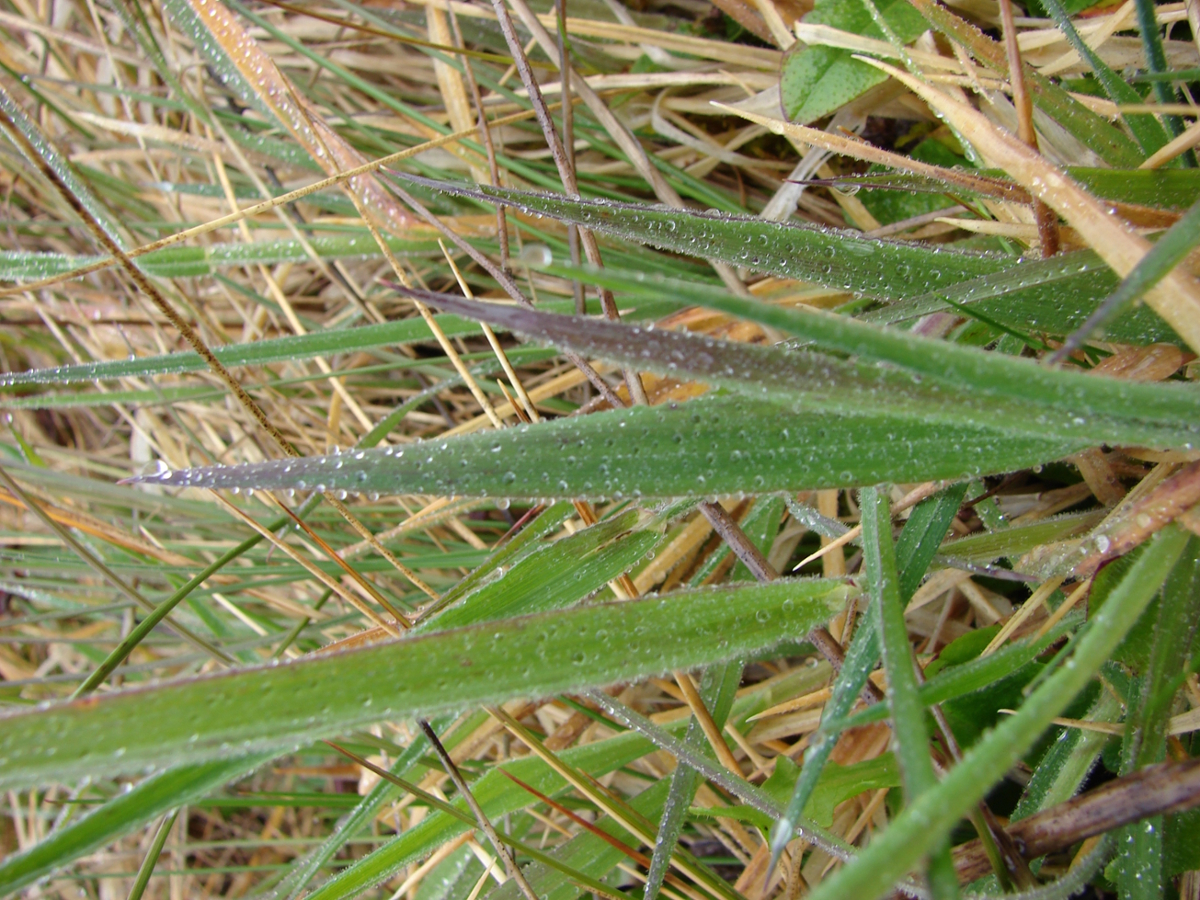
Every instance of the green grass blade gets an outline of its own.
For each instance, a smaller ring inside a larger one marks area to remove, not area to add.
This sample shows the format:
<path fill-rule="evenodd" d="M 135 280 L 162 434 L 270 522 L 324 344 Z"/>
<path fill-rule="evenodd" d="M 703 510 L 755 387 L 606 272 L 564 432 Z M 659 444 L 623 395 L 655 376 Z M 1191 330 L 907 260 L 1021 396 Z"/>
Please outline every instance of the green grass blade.
<path fill-rule="evenodd" d="M 646 528 L 654 518 L 637 510 L 630 510 L 545 546 L 538 547 L 502 572 L 487 566 L 496 576 L 460 603 L 423 622 L 417 631 L 421 633 L 558 609 L 585 597 L 628 570 L 661 542 L 662 534 Z"/>
<path fill-rule="evenodd" d="M 502 201 L 540 216 L 548 216 L 625 239 L 688 255 L 717 259 L 735 265 L 888 301 L 912 316 L 921 308 L 947 309 L 938 296 L 945 291 L 960 303 L 979 303 L 988 314 L 1028 329 L 1031 323 L 1053 333 L 1067 333 L 1078 325 L 1097 301 L 1117 283 L 1114 274 L 1090 251 L 1078 251 L 1048 260 L 1016 260 L 1001 255 L 972 253 L 891 240 L 867 239 L 860 234 L 795 223 L 776 223 L 757 218 L 597 200 L 576 200 L 559 195 L 416 179 L 433 189 L 486 202 Z M 1178 340 L 1172 331 L 1151 312 L 1123 316 L 1113 327 L 1131 341 Z M 988 303 L 1001 291 L 1004 297 Z"/>
<path fill-rule="evenodd" d="M 889 824 L 854 861 L 812 891 L 812 900 L 833 900 L 840 897 L 873 898 L 883 895 L 930 851 L 946 838 L 955 824 L 1029 748 L 1095 674 L 1143 612 L 1179 558 L 1187 542 L 1187 534 L 1173 527 L 1156 536 L 1078 639 L 1071 660 L 1042 683 L 1016 712 L 978 742 L 936 787 L 922 795 Z"/>
<path fill-rule="evenodd" d="M 309 900 L 339 900 L 353 896 L 400 871 L 406 864 L 421 858 L 465 830 L 461 822 L 437 811 L 418 825 L 337 875 L 310 896 Z M 631 730 L 609 739 L 569 749 L 559 754 L 560 759 L 577 769 L 599 777 L 653 751 L 654 744 Z M 494 819 L 530 805 L 529 794 L 497 770 L 485 775 L 471 787 L 486 815 Z M 524 758 L 504 763 L 500 766 L 547 795 L 553 796 L 567 788 L 567 783 L 538 758 Z M 784 679 L 776 688 L 768 688 L 736 700 L 731 711 L 731 718 L 746 717 L 782 699 L 795 685 Z M 681 720 L 665 727 L 673 733 L 684 730 Z"/>
<path fill-rule="evenodd" d="M 292 867 L 275 888 L 274 896 L 287 900 L 298 895 L 327 863 L 355 836 L 369 826 L 386 803 L 395 799 L 399 791 L 396 786 L 382 778 L 352 811 L 346 814 L 320 845 L 294 862 Z M 412 741 L 390 768 L 391 773 L 405 778 L 430 749 L 423 732 L 417 729 Z M 440 734 L 453 724 L 453 716 L 443 716 L 432 721 L 431 726 Z"/>
<path fill-rule="evenodd" d="M 945 702 L 986 688 L 1036 659 L 1064 637 L 1074 631 L 1082 622 L 1079 616 L 1071 614 L 1043 637 L 1015 642 L 987 656 L 949 667 L 939 672 L 918 688 L 922 703 L 927 706 Z M 826 732 L 835 736 L 845 730 L 886 719 L 886 710 L 879 706 L 873 706 L 843 718 L 832 718 L 827 722 L 823 721 L 818 736 Z"/>
<path fill-rule="evenodd" d="M 408 639 L 285 666 L 253 669 L 65 704 L 6 718 L 0 743 L 0 785 L 12 786 L 135 770 L 165 758 L 195 761 L 289 747 L 380 719 L 394 719 L 468 705 L 499 702 L 515 696 L 544 696 L 587 686 L 715 662 L 772 645 L 784 637 L 805 634 L 843 604 L 849 588 L 826 581 L 791 581 L 677 593 L 669 599 L 650 599 L 544 614 Z"/>
<path fill-rule="evenodd" d="M 776 860 L 793 836 L 796 825 L 816 788 L 823 769 L 844 727 L 837 724 L 849 713 L 880 657 L 878 605 L 867 606 L 846 654 L 842 668 L 833 682 L 830 700 L 826 704 L 820 729 L 813 736 L 785 813 L 770 831 L 772 858 Z M 895 552 L 899 568 L 899 589 L 906 604 L 926 571 L 962 501 L 967 485 L 963 483 L 951 487 L 919 503 L 913 510 L 901 533 Z M 875 721 L 886 717 L 886 708 L 880 704 L 866 709 L 863 714 L 875 714 Z"/>
<path fill-rule="evenodd" d="M 141 900 L 147 886 L 160 857 L 163 847 L 178 816 L 178 809 L 175 812 L 164 818 L 147 852 L 127 900 Z"/>
<path fill-rule="evenodd" d="M 732 397 L 704 398 L 674 407 L 640 407 L 374 451 L 239 466 L 201 468 L 136 477 L 138 482 L 197 487 L 316 490 L 473 496 L 578 498 L 681 497 L 789 491 L 868 484 L 886 480 L 908 482 L 989 474 L 1044 463 L 1085 447 L 1089 442 L 1040 439 L 1012 433 L 1004 428 L 963 427 L 883 416 L 794 412 L 787 407 Z M 903 441 L 904 453 L 897 453 L 897 441 Z"/>
<path fill-rule="evenodd" d="M 164 248 L 138 258 L 138 265 L 148 274 L 163 278 L 203 277 L 227 268 L 258 264 L 269 265 L 287 262 L 303 263 L 312 259 L 301 243 L 294 238 L 240 243 L 220 243 L 207 246 L 185 246 Z M 0 254 L 0 280 L 40 279 L 60 275 L 108 259 L 102 256 L 78 256 L 47 252 L 6 251 Z M 378 256 L 379 250 L 368 230 L 353 235 L 313 236 L 307 241 L 321 259 L 353 259 Z M 387 241 L 392 251 L 401 256 L 438 253 L 436 238 L 416 237 L 405 239 L 388 236 Z"/>
<path fill-rule="evenodd" d="M 1097 299 L 1110 294 L 1119 284 L 1116 274 L 1092 251 L 1077 251 L 1039 260 L 1025 260 L 1010 269 L 951 285 L 947 289 L 892 303 L 861 314 L 859 320 L 884 324 L 896 324 L 912 321 L 933 312 L 953 310 L 955 304 L 1018 331 L 1052 335 L 1067 334 L 1078 329 L 1098 307 Z M 1141 306 L 1119 312 L 1108 324 L 1109 339 L 1137 344 L 1178 343 L 1179 337 L 1153 310 Z"/>
<path fill-rule="evenodd" d="M 1200 439 L 1200 427 L 1190 424 L 1200 418 L 1200 391 L 1187 384 L 1142 384 L 1090 376 L 1080 372 L 1044 368 L 1036 362 L 890 329 L 881 329 L 850 318 L 812 309 L 785 308 L 735 297 L 722 290 L 670 279 L 643 278 L 633 273 L 587 269 L 589 282 L 634 294 L 647 293 L 672 296 L 680 302 L 708 307 L 770 326 L 831 350 L 894 365 L 952 388 L 1024 402 L 1074 418 L 1109 417 L 1148 422 L 1158 421 L 1177 432 L 1186 445 Z M 551 268 L 556 273 L 575 270 Z"/>
<path fill-rule="evenodd" d="M 1118 104 L 1140 105 L 1145 102 L 1144 98 L 1128 83 L 1110 68 L 1082 38 L 1058 0 L 1042 0 L 1046 9 L 1051 15 L 1071 46 L 1092 70 L 1111 100 Z M 1162 147 L 1168 140 L 1167 134 L 1157 119 L 1153 115 L 1125 113 L 1122 117 L 1147 157 Z"/>
<path fill-rule="evenodd" d="M 755 217 L 688 211 L 667 207 L 573 199 L 560 195 L 412 178 L 414 182 L 446 193 L 492 203 L 501 202 L 530 213 L 548 216 L 635 242 L 831 287 L 892 299 L 911 297 L 951 284 L 1011 268 L 1014 262 L 1006 257 L 930 248 L 898 241 L 867 239 L 856 233 L 794 223 L 777 223 Z"/>
<path fill-rule="evenodd" d="M 1065 440 L 1088 439 L 1097 443 L 1154 444 L 1191 439 L 1188 431 L 1180 432 L 1175 426 L 1123 421 L 1089 409 L 1058 407 L 1059 417 L 1029 416 L 1028 395 L 1018 403 L 990 396 L 986 400 L 939 385 L 923 384 L 904 373 L 824 355 L 711 339 L 682 332 L 645 329 L 580 317 L 565 317 L 477 302 L 444 294 L 412 291 L 412 297 L 467 317 L 488 321 L 564 349 L 672 377 L 686 375 L 710 385 L 724 387 L 754 398 L 799 404 L 808 409 L 851 414 L 874 413 L 953 425 L 987 426 L 1002 418 L 1012 433 Z"/>
<path fill-rule="evenodd" d="M 871 601 L 877 608 L 883 660 L 888 679 L 888 703 L 891 713 L 896 754 L 902 771 L 906 798 L 909 806 L 937 784 L 929 749 L 929 738 L 924 705 L 919 697 L 914 658 L 909 640 L 891 530 L 890 508 L 886 496 L 880 489 L 872 487 L 862 491 L 859 498 L 862 515 L 864 567 L 870 587 Z M 948 854 L 948 843 L 933 847 L 927 870 L 934 898 L 952 898 L 957 896 L 957 881 Z"/>
<path fill-rule="evenodd" d="M 1114 318 L 1124 309 L 1136 301 L 1185 259 L 1200 241 L 1200 201 L 1196 202 L 1155 244 L 1122 282 L 1116 291 L 1107 297 L 1078 329 L 1052 356 L 1052 360 L 1061 361 Z"/>
<path fill-rule="evenodd" d="M 596 879 L 601 879 L 629 857 L 590 831 L 582 831 L 548 854 L 565 867 Z M 526 876 L 536 896 L 544 900 L 557 900 L 561 898 L 578 896 L 578 890 L 563 871 L 550 868 L 544 863 L 535 861 L 526 867 Z M 664 780 L 651 786 L 628 801 L 628 806 L 645 819 L 657 820 L 662 813 L 668 782 Z M 485 895 L 485 900 L 519 900 L 523 897 L 515 880 L 510 879 Z M 599 819 L 594 825 L 597 829 L 627 843 L 629 835 L 608 816 Z"/>
<path fill-rule="evenodd" d="M 94 851 L 141 827 L 167 811 L 195 800 L 225 784 L 243 777 L 271 758 L 269 753 L 212 762 L 180 765 L 144 779 L 126 793 L 122 793 L 77 820 L 58 829 L 28 850 L 10 855 L 0 862 L 0 895 L 6 895 L 49 875 L 78 858 Z M 52 770 L 39 783 L 58 780 Z"/>
<path fill-rule="evenodd" d="M 360 327 L 330 330 L 213 348 L 214 355 L 227 367 L 256 366 L 311 358 L 317 356 L 350 353 L 390 346 L 435 340 L 423 318 L 412 318 Z M 203 371 L 207 368 L 197 353 L 182 351 L 163 355 L 135 359 L 76 364 L 3 375 L 0 387 L 46 384 L 65 384 Z M 447 336 L 475 336 L 481 333 L 477 323 L 457 316 L 443 314 L 434 317 Z M 623 307 L 635 319 L 664 313 L 675 306 L 642 304 L 639 311 Z M 573 311 L 573 301 L 553 301 L 543 305 L 548 310 Z"/>

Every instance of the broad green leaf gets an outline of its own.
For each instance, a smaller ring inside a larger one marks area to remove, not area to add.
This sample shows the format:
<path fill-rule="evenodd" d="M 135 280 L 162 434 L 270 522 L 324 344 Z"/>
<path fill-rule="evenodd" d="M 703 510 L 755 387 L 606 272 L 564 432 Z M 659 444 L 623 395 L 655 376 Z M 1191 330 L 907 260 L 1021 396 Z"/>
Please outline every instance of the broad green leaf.
<path fill-rule="evenodd" d="M 829 114 L 887 79 L 886 74 L 854 58 L 851 51 L 831 46 L 799 46 L 785 57 L 780 76 L 780 91 L 783 108 L 788 118 L 804 124 Z M 807 24 L 818 24 L 877 39 L 885 37 L 862 3 L 842 0 L 818 0 L 814 9 L 802 19 Z M 928 23 L 904 0 L 877 0 L 876 5 L 897 38 L 904 44 L 912 41 L 928 28 Z"/>
<path fill-rule="evenodd" d="M 670 596 L 549 613 L 395 641 L 358 650 L 275 667 L 257 668 L 67 703 L 6 718 L 0 739 L 0 785 L 16 786 L 135 770 L 162 760 L 198 761 L 291 747 L 370 722 L 506 700 L 516 696 L 539 696 L 715 662 L 803 634 L 832 615 L 851 590 L 832 581 L 791 581 L 682 592 Z"/>
<path fill-rule="evenodd" d="M 169 811 L 203 796 L 227 783 L 241 778 L 271 758 L 269 753 L 212 762 L 180 765 L 144 779 L 127 792 L 119 794 L 75 821 L 60 827 L 28 850 L 10 855 L 0 862 L 0 896 L 6 895 L 54 872 L 80 857 L 107 845 Z M 40 783 L 58 780 L 54 772 L 48 772 Z"/>
<path fill-rule="evenodd" d="M 1128 576 L 1075 642 L 1071 659 L 1032 692 L 1016 714 L 1002 721 L 966 754 L 935 787 L 925 793 L 893 819 L 851 863 L 816 887 L 811 894 L 812 900 L 827 900 L 851 896 L 868 900 L 881 896 L 945 839 L 959 819 L 1031 748 L 1042 733 L 1082 690 L 1143 611 L 1168 575 L 1187 544 L 1187 535 L 1172 526 L 1155 536 Z"/>
<path fill-rule="evenodd" d="M 679 497 L 778 492 L 868 484 L 886 480 L 902 482 L 958 478 L 1013 470 L 1050 461 L 1086 446 L 1088 442 L 1040 439 L 1013 434 L 1003 427 L 968 427 L 883 416 L 797 412 L 788 407 L 733 397 L 709 397 L 672 407 L 639 407 L 373 451 L 227 467 L 211 467 L 139 476 L 139 482 L 195 487 L 315 490 L 473 496 L 580 498 Z"/>

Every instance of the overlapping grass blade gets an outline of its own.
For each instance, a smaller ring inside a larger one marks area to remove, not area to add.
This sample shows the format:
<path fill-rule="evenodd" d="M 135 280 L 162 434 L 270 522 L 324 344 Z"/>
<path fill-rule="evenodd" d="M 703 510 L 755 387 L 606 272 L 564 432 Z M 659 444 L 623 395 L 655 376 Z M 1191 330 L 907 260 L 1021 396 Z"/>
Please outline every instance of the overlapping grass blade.
<path fill-rule="evenodd" d="M 1200 433 L 1179 419 L 1192 419 L 1200 405 L 1200 391 L 1187 384 L 1142 384 L 1041 367 L 1035 361 L 986 352 L 977 348 L 870 325 L 851 318 L 805 308 L 785 308 L 735 297 L 718 288 L 612 270 L 587 269 L 589 281 L 634 295 L 664 293 L 682 302 L 715 309 L 781 330 L 822 348 L 893 365 L 953 388 L 1028 403 L 1075 417 L 1110 416 L 1147 421 L 1158 418 L 1178 425 L 1185 444 L 1191 443 L 1187 435 Z M 568 267 L 551 267 L 555 273 L 577 271 Z"/>
<path fill-rule="evenodd" d="M 865 238 L 861 234 L 794 223 L 776 223 L 759 218 L 594 200 L 580 200 L 550 194 L 411 178 L 418 183 L 454 195 L 490 202 L 500 201 L 540 216 L 548 216 L 628 240 L 685 254 L 716 259 L 753 270 L 784 276 L 897 304 L 908 315 L 906 304 L 925 311 L 946 307 L 939 299 L 942 292 L 952 292 L 957 302 L 980 303 L 983 310 L 1009 322 L 1057 334 L 1070 332 L 1118 282 L 1114 275 L 1091 251 L 1076 251 L 1051 260 L 1017 260 L 996 254 L 983 254 L 891 240 Z M 1111 326 L 1113 336 L 1140 343 L 1179 339 L 1156 315 L 1144 313 L 1115 319 Z M 1003 304 L 985 302 L 1002 293 Z"/>
<path fill-rule="evenodd" d="M 569 349 L 673 377 L 683 375 L 759 398 L 833 412 L 886 414 L 928 422 L 941 421 L 954 425 L 988 425 L 1000 416 L 1014 434 L 1129 444 L 1190 443 L 1193 430 L 1167 421 L 1158 423 L 1106 415 L 1099 403 L 1079 404 L 1069 388 L 1080 376 L 1063 372 L 1061 379 L 1028 365 L 1014 367 L 1037 380 L 1012 401 L 988 391 L 985 400 L 976 393 L 983 380 L 974 378 L 967 391 L 954 391 L 949 377 L 932 386 L 911 376 L 864 363 L 847 362 L 832 356 L 720 341 L 679 332 L 632 328 L 595 320 L 554 316 L 521 309 L 475 302 L 443 294 L 409 292 L 426 303 L 502 325 L 511 330 Z M 1200 393 L 1183 393 L 1159 388 L 1160 399 L 1179 399 L 1178 412 L 1189 408 L 1200 414 Z M 986 368 L 991 360 L 1005 358 L 974 351 L 973 360 Z M 1059 414 L 1052 417 L 1035 412 L 1032 403 L 1044 404 Z M 947 343 L 926 341 L 930 353 L 939 352 Z M 1120 382 L 1108 381 L 1110 391 L 1120 391 Z M 1147 397 L 1157 389 L 1149 386 L 1141 393 Z M 860 328 L 859 334 L 870 338 L 871 330 Z"/>

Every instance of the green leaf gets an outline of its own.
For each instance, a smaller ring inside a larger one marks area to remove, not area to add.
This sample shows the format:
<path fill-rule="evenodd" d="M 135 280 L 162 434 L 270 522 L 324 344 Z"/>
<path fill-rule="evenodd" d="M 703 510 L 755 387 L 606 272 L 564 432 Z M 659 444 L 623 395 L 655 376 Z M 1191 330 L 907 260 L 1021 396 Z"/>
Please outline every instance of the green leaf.
<path fill-rule="evenodd" d="M 368 723 L 524 696 L 541 696 L 719 661 L 805 633 L 831 615 L 845 601 L 850 589 L 828 581 L 791 581 L 682 592 L 666 597 L 561 611 L 410 638 L 283 666 L 251 669 L 67 703 L 8 717 L 0 739 L 0 785 L 8 787 L 136 770 L 166 758 L 192 762 L 290 747 Z"/>
<path fill-rule="evenodd" d="M 887 700 L 906 801 L 910 805 L 933 789 L 937 782 L 929 747 L 929 735 L 924 706 L 919 696 L 915 661 L 908 633 L 892 535 L 890 505 L 884 488 L 871 487 L 859 493 L 863 533 L 863 566 L 868 580 L 872 604 L 876 607 L 883 661 L 888 680 Z M 926 872 L 934 898 L 957 898 L 958 887 L 947 841 L 933 847 Z"/>
<path fill-rule="evenodd" d="M 955 478 L 1007 471 L 1051 461 L 1087 445 L 1087 441 L 1055 441 L 1010 434 L 1005 428 L 961 427 L 881 416 L 795 412 L 787 407 L 732 397 L 712 397 L 670 407 L 641 407 L 371 451 L 240 466 L 199 468 L 137 477 L 139 482 L 196 487 L 316 490 L 478 496 L 579 498 L 678 497 L 777 492 L 867 484 L 887 479 L 903 482 Z"/>
<path fill-rule="evenodd" d="M 558 609 L 585 597 L 631 568 L 662 540 L 662 533 L 647 529 L 655 517 L 637 510 L 630 510 L 559 540 L 535 549 L 506 571 L 492 569 L 496 576 L 456 605 L 423 622 L 416 632 L 442 631 L 454 627 Z"/>
<path fill-rule="evenodd" d="M 800 45 L 785 57 L 780 76 L 780 89 L 783 108 L 788 118 L 806 124 L 831 113 L 887 79 L 879 70 L 854 58 L 851 51 L 839 48 Z M 807 24 L 818 24 L 877 39 L 885 37 L 861 2 L 840 0 L 818 0 L 816 7 L 802 19 Z M 904 0 L 878 0 L 876 5 L 891 29 L 903 44 L 912 41 L 929 27 L 924 18 Z"/>
<path fill-rule="evenodd" d="M 868 296 L 893 303 L 908 302 L 897 313 L 910 316 L 927 304 L 932 310 L 949 308 L 940 298 L 946 292 L 959 303 L 984 303 L 985 314 L 1027 329 L 1031 323 L 1051 333 L 1067 333 L 1079 325 L 1101 297 L 1111 292 L 1118 282 L 1111 270 L 1092 251 L 1076 251 L 1045 260 L 1017 260 L 998 254 L 981 254 L 891 240 L 865 238 L 861 234 L 796 223 L 776 223 L 756 217 L 595 200 L 577 200 L 558 195 L 408 177 L 412 181 L 435 190 L 486 202 L 503 202 L 536 215 L 545 215 L 639 243 Z M 1120 317 L 1109 326 L 1112 336 L 1133 342 L 1178 341 L 1172 330 L 1150 312 Z M 567 269 L 555 266 L 549 270 L 566 276 Z"/>
<path fill-rule="evenodd" d="M 885 752 L 878 757 L 846 766 L 833 762 L 827 762 L 805 808 L 805 816 L 825 827 L 831 827 L 837 805 L 866 791 L 901 786 L 901 775 L 898 762 L 892 752 Z M 776 767 L 770 778 L 763 783 L 763 788 L 781 804 L 787 803 L 791 797 L 800 774 L 800 768 L 785 755 L 776 759 Z"/>

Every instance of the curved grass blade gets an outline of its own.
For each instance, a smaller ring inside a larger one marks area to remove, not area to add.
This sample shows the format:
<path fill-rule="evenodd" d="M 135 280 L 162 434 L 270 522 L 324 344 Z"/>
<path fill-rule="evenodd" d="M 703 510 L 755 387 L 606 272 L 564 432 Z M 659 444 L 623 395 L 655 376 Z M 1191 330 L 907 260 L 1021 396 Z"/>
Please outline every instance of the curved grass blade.
<path fill-rule="evenodd" d="M 843 897 L 874 898 L 882 895 L 950 833 L 954 825 L 1029 748 L 1086 684 L 1129 631 L 1168 576 L 1187 543 L 1188 535 L 1173 526 L 1155 536 L 1077 641 L 1069 665 L 1063 665 L 1031 694 L 1021 708 L 973 746 L 939 784 L 916 799 L 845 868 L 816 887 L 810 896 L 815 900 L 832 900 Z"/>
<path fill-rule="evenodd" d="M 1091 442 L 1036 438 L 1010 432 L 1004 427 L 969 427 L 884 416 L 799 412 L 786 406 L 718 395 L 673 407 L 642 407 L 372 451 L 226 467 L 211 467 L 139 476 L 130 481 L 192 487 L 274 489 L 478 496 L 578 498 L 681 497 L 760 493 L 849 486 L 889 480 L 905 482 L 968 477 L 1013 470 L 1054 460 L 1086 446 Z"/>
<path fill-rule="evenodd" d="M 845 600 L 851 589 L 832 581 L 790 581 L 683 592 L 671 596 L 543 614 L 407 639 L 283 666 L 258 668 L 67 703 L 3 718 L 0 740 L 0 785 L 8 787 L 135 770 L 166 758 L 192 762 L 291 747 L 370 722 L 510 699 L 516 696 L 542 696 L 714 662 L 767 647 L 823 623 Z"/>

